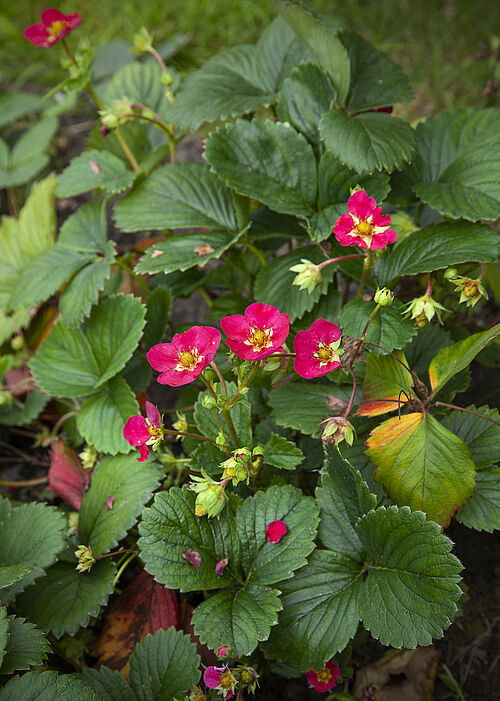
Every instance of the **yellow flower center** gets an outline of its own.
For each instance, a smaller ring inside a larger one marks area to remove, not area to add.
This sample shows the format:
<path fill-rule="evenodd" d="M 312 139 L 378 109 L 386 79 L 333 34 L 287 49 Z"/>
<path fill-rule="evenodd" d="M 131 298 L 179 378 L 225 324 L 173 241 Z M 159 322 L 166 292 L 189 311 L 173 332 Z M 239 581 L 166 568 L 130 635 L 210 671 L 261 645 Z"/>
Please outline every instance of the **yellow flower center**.
<path fill-rule="evenodd" d="M 185 350 L 179 353 L 178 358 L 178 363 L 175 369 L 179 371 L 183 371 L 187 370 L 190 371 L 194 370 L 199 363 L 202 359 L 202 356 L 200 356 L 197 349 L 195 348 L 189 350 Z"/>
<path fill-rule="evenodd" d="M 149 435 L 156 440 L 157 439 L 161 438 L 161 431 L 159 428 L 149 425 L 148 428 Z"/>
<path fill-rule="evenodd" d="M 237 476 L 236 469 L 233 467 L 227 467 L 225 470 L 225 476 L 231 478 L 233 478 Z"/>
<path fill-rule="evenodd" d="M 340 351 L 334 347 L 334 344 L 319 343 L 317 351 L 312 355 L 320 361 L 320 365 L 325 365 L 331 362 L 338 360 L 338 358 Z"/>
<path fill-rule="evenodd" d="M 327 684 L 330 680 L 332 676 L 331 671 L 326 668 L 322 668 L 317 674 L 317 680 L 318 682 Z"/>
<path fill-rule="evenodd" d="M 61 32 L 68 26 L 69 26 L 69 22 L 64 20 L 56 20 L 47 28 L 48 34 L 48 41 L 51 42 L 55 41 Z"/>
<path fill-rule="evenodd" d="M 255 352 L 257 352 L 272 345 L 272 341 L 273 329 L 257 328 L 251 328 L 251 332 L 248 338 L 243 342 L 246 344 L 251 346 Z"/>
<path fill-rule="evenodd" d="M 206 514 L 207 513 L 204 509 L 200 504 L 196 504 L 194 514 L 195 512 L 195 516 L 200 517 Z"/>
<path fill-rule="evenodd" d="M 261 329 L 257 329 L 254 333 L 252 337 L 252 345 L 260 349 L 266 345 L 267 340 L 267 336 L 265 332 Z"/>
<path fill-rule="evenodd" d="M 478 295 L 478 284 L 476 281 L 470 280 L 464 284 L 463 290 L 466 297 L 470 298 Z"/>
<path fill-rule="evenodd" d="M 358 233 L 362 236 L 371 235 L 372 233 L 372 226 L 369 222 L 365 221 L 360 221 L 357 227 L 358 231 Z"/>
<path fill-rule="evenodd" d="M 248 685 L 253 683 L 254 679 L 254 677 L 246 670 L 242 670 L 241 675 L 241 680 L 243 683 Z"/>
<path fill-rule="evenodd" d="M 230 689 L 232 688 L 234 683 L 234 679 L 230 671 L 228 670 L 221 675 L 219 680 L 220 686 L 224 689 Z"/>

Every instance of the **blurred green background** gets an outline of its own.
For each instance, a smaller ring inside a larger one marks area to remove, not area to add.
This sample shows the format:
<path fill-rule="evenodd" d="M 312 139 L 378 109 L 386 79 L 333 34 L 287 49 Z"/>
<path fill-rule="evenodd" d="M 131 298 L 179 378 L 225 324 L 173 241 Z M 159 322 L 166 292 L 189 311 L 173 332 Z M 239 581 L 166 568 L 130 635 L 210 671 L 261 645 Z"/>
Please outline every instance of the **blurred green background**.
<path fill-rule="evenodd" d="M 177 58 L 182 68 L 197 66 L 210 56 L 234 44 L 255 41 L 275 13 L 268 0 L 77 0 L 65 0 L 61 2 L 46 0 L 1 0 L 0 7 L 0 79 L 3 86 L 39 85 L 44 90 L 63 77 L 63 71 L 58 66 L 60 47 L 45 49 L 33 47 L 21 35 L 26 25 L 39 21 L 40 11 L 52 3 L 64 12 L 78 11 L 84 22 L 70 39 L 74 46 L 77 37 L 86 35 L 96 47 L 116 38 L 131 40 L 135 32 L 143 25 L 155 33 L 155 41 L 160 42 L 177 32 L 188 33 L 189 42 Z M 415 92 L 415 100 L 403 110 L 406 116 L 412 118 L 455 106 L 474 106 L 487 104 L 481 94 L 491 73 L 491 62 L 477 60 L 477 55 L 495 31 L 500 34 L 500 3 L 483 0 L 309 0 L 305 4 L 317 10 L 344 18 L 351 27 L 401 64 L 409 76 Z"/>

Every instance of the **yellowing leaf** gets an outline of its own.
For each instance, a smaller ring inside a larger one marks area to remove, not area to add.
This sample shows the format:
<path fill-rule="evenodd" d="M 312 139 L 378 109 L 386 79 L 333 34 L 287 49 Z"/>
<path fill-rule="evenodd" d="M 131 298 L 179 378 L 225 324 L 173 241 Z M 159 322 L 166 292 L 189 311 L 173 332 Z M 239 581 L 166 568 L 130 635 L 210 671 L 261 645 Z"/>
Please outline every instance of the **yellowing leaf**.
<path fill-rule="evenodd" d="M 386 492 L 399 506 L 408 505 L 411 509 L 425 511 L 429 520 L 435 521 L 442 526 L 447 526 L 455 512 L 463 505 L 473 492 L 475 471 L 467 445 L 430 415 L 417 412 L 387 420 L 374 430 L 367 442 L 368 449 L 367 454 L 376 467 L 375 480 L 383 485 Z"/>
<path fill-rule="evenodd" d="M 391 355 L 378 356 L 370 352 L 367 357 L 367 368 L 363 388 L 363 401 L 358 410 L 358 416 L 374 416 L 398 409 L 398 405 L 404 404 L 407 400 L 407 396 L 403 392 L 409 393 L 414 381 L 409 371 Z M 403 363 L 407 364 L 404 354 L 400 351 L 393 352 Z"/>

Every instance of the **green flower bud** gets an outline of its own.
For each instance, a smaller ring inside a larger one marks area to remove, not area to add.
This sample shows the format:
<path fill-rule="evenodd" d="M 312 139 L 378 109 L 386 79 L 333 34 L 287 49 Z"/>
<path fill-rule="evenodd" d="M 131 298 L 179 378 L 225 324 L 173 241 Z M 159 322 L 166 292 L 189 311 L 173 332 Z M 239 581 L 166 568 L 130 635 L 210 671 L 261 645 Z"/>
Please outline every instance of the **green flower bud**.
<path fill-rule="evenodd" d="M 449 311 L 429 295 L 423 295 L 422 297 L 414 299 L 405 305 L 405 311 L 404 316 L 411 316 L 412 319 L 415 319 L 416 325 L 420 328 L 424 326 L 432 320 L 435 315 L 441 325 L 442 321 L 439 311 Z"/>
<path fill-rule="evenodd" d="M 298 273 L 292 284 L 299 286 L 299 290 L 307 289 L 310 295 L 312 293 L 316 286 L 320 285 L 322 281 L 321 269 L 314 263 L 306 259 L 301 259 L 301 263 L 291 267 L 289 271 Z"/>
<path fill-rule="evenodd" d="M 18 351 L 16 350 L 21 350 L 24 346 L 24 340 L 22 336 L 18 335 L 16 335 L 11 339 L 10 344 L 12 349 Z"/>
<path fill-rule="evenodd" d="M 381 306 L 387 306 L 391 305 L 394 299 L 394 294 L 388 288 L 382 287 L 384 288 L 377 288 L 374 298 L 375 303 Z"/>
<path fill-rule="evenodd" d="M 215 440 L 217 445 L 222 446 L 226 445 L 226 441 L 227 442 L 224 434 L 223 433 L 219 433 Z"/>
<path fill-rule="evenodd" d="M 83 467 L 85 469 L 92 469 L 96 463 L 97 457 L 97 451 L 95 447 L 88 445 L 83 451 L 79 453 L 79 456 L 82 461 Z"/>
<path fill-rule="evenodd" d="M 151 35 L 145 27 L 143 27 L 133 36 L 133 49 L 134 53 L 139 54 L 151 51 L 153 47 L 152 44 L 153 39 Z"/>
<path fill-rule="evenodd" d="M 172 85 L 174 78 L 173 74 L 169 71 L 166 71 L 162 73 L 161 77 L 161 81 L 162 85 L 164 85 L 168 87 Z"/>
<path fill-rule="evenodd" d="M 6 390 L 0 390 L 0 406 L 8 407 L 12 406 L 13 402 L 13 397 L 12 393 Z"/>
<path fill-rule="evenodd" d="M 219 515 L 224 507 L 227 500 L 225 492 L 224 484 L 216 482 L 204 474 L 204 477 L 199 477 L 193 476 L 194 484 L 190 484 L 189 488 L 197 494 L 195 505 L 195 515 L 199 517 L 206 515 L 210 518 Z"/>
<path fill-rule="evenodd" d="M 216 400 L 213 396 L 209 394 L 206 394 L 201 397 L 201 403 L 203 407 L 210 410 L 215 409 L 217 405 L 217 401 Z"/>
<path fill-rule="evenodd" d="M 459 277 L 458 272 L 456 268 L 449 268 L 445 271 L 444 275 L 445 279 L 449 280 L 453 280 L 455 278 Z"/>
<path fill-rule="evenodd" d="M 83 545 L 79 545 L 78 550 L 74 552 L 75 555 L 78 559 L 78 564 L 75 569 L 81 573 L 88 572 L 91 568 L 95 561 L 91 548 L 88 546 Z"/>
<path fill-rule="evenodd" d="M 345 440 L 348 445 L 352 447 L 355 433 L 354 428 L 350 422 L 343 417 L 332 417 L 326 420 L 325 428 L 321 437 L 324 442 L 328 443 L 332 443 L 337 446 L 338 445 Z"/>

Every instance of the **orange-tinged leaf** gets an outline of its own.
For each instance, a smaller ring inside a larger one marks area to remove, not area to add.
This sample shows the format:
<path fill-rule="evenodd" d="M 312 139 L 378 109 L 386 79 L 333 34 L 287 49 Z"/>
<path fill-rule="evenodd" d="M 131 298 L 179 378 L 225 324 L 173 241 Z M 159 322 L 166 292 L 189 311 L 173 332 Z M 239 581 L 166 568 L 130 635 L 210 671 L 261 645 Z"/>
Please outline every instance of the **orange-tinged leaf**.
<path fill-rule="evenodd" d="M 103 664 L 112 669 L 119 670 L 124 668 L 136 644 L 141 641 L 147 634 L 152 633 L 161 628 L 165 629 L 174 626 L 178 631 L 180 627 L 180 613 L 177 593 L 154 581 L 152 576 L 143 571 L 123 592 L 114 602 L 106 617 L 103 629 L 95 648 L 94 653 L 98 658 L 98 667 Z"/>
<path fill-rule="evenodd" d="M 385 490 L 398 506 L 408 505 L 411 509 L 424 511 L 429 519 L 443 526 L 447 526 L 454 514 L 472 494 L 475 484 L 475 470 L 467 445 L 430 415 L 417 412 L 397 418 L 388 419 L 374 430 L 367 442 L 368 449 L 366 453 L 376 467 L 375 480 L 383 485 Z"/>
<path fill-rule="evenodd" d="M 394 355 L 377 355 L 371 353 L 367 355 L 367 366 L 363 389 L 362 403 L 357 412 L 359 416 L 374 416 L 396 410 L 407 401 L 413 382 L 411 374 L 402 364 L 408 365 L 404 354 L 400 351 L 394 351 Z M 400 363 L 394 356 L 400 359 Z"/>

